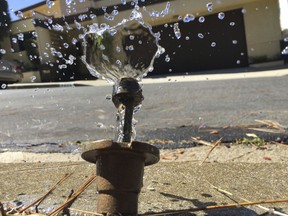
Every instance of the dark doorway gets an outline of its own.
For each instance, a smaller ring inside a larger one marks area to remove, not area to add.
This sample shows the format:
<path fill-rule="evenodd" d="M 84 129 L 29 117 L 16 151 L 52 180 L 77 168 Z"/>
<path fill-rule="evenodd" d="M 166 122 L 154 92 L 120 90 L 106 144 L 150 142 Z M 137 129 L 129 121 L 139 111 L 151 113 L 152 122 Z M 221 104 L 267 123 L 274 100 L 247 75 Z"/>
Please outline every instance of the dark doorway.
<path fill-rule="evenodd" d="M 243 15 L 241 9 L 223 12 L 225 16 L 223 19 L 219 18 L 219 13 L 205 16 L 205 21 L 201 23 L 197 17 L 194 21 L 186 23 L 179 21 L 179 28 L 181 32 L 181 39 L 176 39 L 174 32 L 174 23 L 167 24 L 153 27 L 153 31 L 161 33 L 160 45 L 164 47 L 166 51 L 160 58 L 155 61 L 153 74 L 166 74 L 170 72 L 175 73 L 182 73 L 203 70 L 209 70 L 229 68 L 245 67 L 248 66 L 248 62 L 246 40 Z M 170 57 L 170 61 L 167 61 Z"/>

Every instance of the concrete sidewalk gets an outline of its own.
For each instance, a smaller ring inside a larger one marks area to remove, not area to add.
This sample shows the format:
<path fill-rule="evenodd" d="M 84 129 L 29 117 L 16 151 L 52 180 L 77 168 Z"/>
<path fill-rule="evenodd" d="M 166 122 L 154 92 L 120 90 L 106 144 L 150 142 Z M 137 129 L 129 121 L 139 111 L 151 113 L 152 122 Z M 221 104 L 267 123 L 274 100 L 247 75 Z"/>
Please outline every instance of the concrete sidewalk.
<path fill-rule="evenodd" d="M 288 163 L 205 163 L 201 165 L 197 162 L 189 161 L 191 162 L 171 162 L 167 163 L 163 162 L 145 168 L 144 184 L 140 194 L 139 205 L 139 213 L 158 212 L 173 210 L 180 210 L 192 208 L 196 208 L 213 205 L 220 205 L 247 201 L 276 200 L 288 199 L 287 174 L 288 176 Z M 3 203 L 14 200 L 22 201 L 24 205 L 28 205 L 48 191 L 51 186 L 67 173 L 74 173 L 63 184 L 57 187 L 55 191 L 44 200 L 39 209 L 43 213 L 48 213 L 64 202 L 72 189 L 76 190 L 91 174 L 95 173 L 95 165 L 84 162 L 65 162 L 63 163 L 33 163 L 1 164 L 0 169 L 1 176 L 0 181 L 1 188 L 0 201 Z M 280 203 L 262 204 L 261 207 L 255 205 L 251 206 L 202 211 L 196 212 L 192 214 L 175 214 L 178 215 L 241 215 L 250 216 L 259 215 L 275 209 L 283 213 L 288 213 L 288 203 L 282 202 Z M 96 184 L 94 181 L 73 204 L 71 208 L 95 212 L 97 211 L 96 206 L 97 197 L 96 188 Z M 72 215 L 76 215 L 77 211 L 71 211 Z"/>
<path fill-rule="evenodd" d="M 197 148 L 192 148 L 161 151 L 161 162 L 145 169 L 144 183 L 139 200 L 139 213 L 156 212 L 196 208 L 213 205 L 219 205 L 238 202 L 268 200 L 288 200 L 288 162 L 287 157 L 288 145 L 275 144 L 265 149 L 259 150 L 254 146 L 221 146 L 216 148 L 205 163 L 199 165 L 212 147 L 208 146 Z M 39 211 L 47 214 L 66 200 L 72 189 L 76 190 L 91 174 L 95 173 L 95 165 L 85 162 L 80 158 L 80 154 L 39 154 L 16 152 L 7 156 L 7 163 L 1 163 L 0 170 L 0 202 L 7 203 L 15 200 L 22 201 L 26 206 L 46 193 L 52 185 L 67 173 L 74 173 L 51 194 L 40 206 Z M 255 72 L 239 73 L 228 73 L 204 75 L 189 75 L 152 78 L 145 78 L 142 82 L 143 84 L 204 81 L 238 79 L 252 79 L 258 77 L 279 77 L 288 75 L 288 69 L 280 69 Z M 250 216 L 259 215 L 275 209 L 279 212 L 288 214 L 288 201 L 279 203 L 263 204 L 266 209 L 255 205 L 229 209 L 202 211 L 189 214 L 182 213 L 176 215 L 245 215 Z M 41 83 L 13 84 L 8 88 L 41 88 L 87 86 L 100 86 L 111 85 L 103 80 L 81 81 L 58 83 Z M 77 209 L 96 212 L 96 204 L 97 198 L 96 183 L 92 183 L 71 207 Z M 76 211 L 72 211 L 70 215 L 84 215 Z M 16 163 L 13 157 L 22 159 Z"/>

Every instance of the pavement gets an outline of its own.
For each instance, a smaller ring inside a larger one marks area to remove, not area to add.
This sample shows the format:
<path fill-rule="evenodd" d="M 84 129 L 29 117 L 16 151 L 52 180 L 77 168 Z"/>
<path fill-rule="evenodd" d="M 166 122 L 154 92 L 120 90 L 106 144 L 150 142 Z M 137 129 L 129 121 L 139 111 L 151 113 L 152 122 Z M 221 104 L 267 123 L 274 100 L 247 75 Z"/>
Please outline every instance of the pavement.
<path fill-rule="evenodd" d="M 271 143 L 264 146 L 258 146 L 254 144 L 246 145 L 220 145 L 214 148 L 210 145 L 199 145 L 198 147 L 161 150 L 161 159 L 159 163 L 145 168 L 144 183 L 139 199 L 139 214 L 169 211 L 184 210 L 172 215 L 288 215 L 288 145 L 284 143 Z M 67 173 L 74 173 L 64 183 L 57 187 L 55 191 L 44 200 L 38 209 L 43 213 L 48 213 L 65 201 L 72 189 L 77 189 L 91 174 L 95 173 L 95 165 L 87 163 L 81 159 L 80 152 L 62 154 L 58 153 L 48 154 L 43 154 L 27 152 L 7 152 L 6 156 L 2 154 L 0 170 L 0 203 L 14 205 L 13 200 L 25 206 L 45 194 L 54 183 Z M 173 76 L 157 78 L 145 78 L 141 83 L 180 82 L 192 82 L 201 80 L 238 79 L 252 79 L 258 77 L 279 77 L 288 75 L 288 68 L 271 70 L 251 72 L 214 74 L 202 75 Z M 71 215 L 85 215 L 81 210 L 96 212 L 96 204 L 97 200 L 96 183 L 92 183 L 72 205 Z M 66 83 L 44 83 L 12 84 L 9 88 L 71 87 L 75 86 L 90 85 L 94 86 L 109 85 L 106 81 L 100 80 L 93 81 L 78 81 Z M 236 207 L 219 209 L 215 208 L 191 213 L 184 212 L 185 209 L 197 208 L 234 203 Z M 267 204 L 240 206 L 244 202 L 254 202 L 268 200 L 272 203 Z"/>
<path fill-rule="evenodd" d="M 213 81 L 220 80 L 243 79 L 250 79 L 262 77 L 262 78 L 273 77 L 280 77 L 288 75 L 288 68 L 276 67 L 268 67 L 261 70 L 259 68 L 251 69 L 245 69 L 241 70 L 237 69 L 228 70 L 228 69 L 213 71 L 207 71 L 207 74 L 193 74 L 189 73 L 180 75 L 175 74 L 171 74 L 167 76 L 151 77 L 144 78 L 140 83 L 145 84 L 170 83 L 168 82 L 191 82 L 206 81 L 208 80 Z M 65 82 L 50 82 L 42 83 L 38 82 L 17 83 L 9 85 L 9 89 L 35 88 L 41 88 L 64 87 L 89 86 L 103 86 L 112 85 L 112 84 L 100 79 L 94 80 L 85 80 Z M 28 78 L 24 80 L 29 80 Z"/>

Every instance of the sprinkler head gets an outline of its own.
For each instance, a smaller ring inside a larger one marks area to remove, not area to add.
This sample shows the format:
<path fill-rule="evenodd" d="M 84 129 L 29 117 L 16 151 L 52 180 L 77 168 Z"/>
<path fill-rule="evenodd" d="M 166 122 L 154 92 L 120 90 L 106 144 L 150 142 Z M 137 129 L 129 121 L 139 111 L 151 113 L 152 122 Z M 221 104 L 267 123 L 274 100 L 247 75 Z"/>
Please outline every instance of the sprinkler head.
<path fill-rule="evenodd" d="M 133 78 L 122 78 L 118 84 L 114 86 L 112 100 L 115 106 L 118 110 L 119 113 L 121 109 L 122 110 L 125 110 L 125 113 L 123 129 L 123 137 L 122 142 L 131 143 L 132 139 L 133 121 L 134 108 L 140 105 L 144 99 L 142 94 L 142 90 L 138 82 Z"/>
<path fill-rule="evenodd" d="M 127 78 L 122 78 L 118 84 L 114 86 L 112 100 L 114 104 L 117 109 L 122 105 L 127 106 L 128 104 L 133 106 L 133 108 L 141 104 L 144 99 L 144 98 L 142 94 L 142 90 L 138 82 L 138 81 L 133 78 L 131 78 L 125 77 Z"/>

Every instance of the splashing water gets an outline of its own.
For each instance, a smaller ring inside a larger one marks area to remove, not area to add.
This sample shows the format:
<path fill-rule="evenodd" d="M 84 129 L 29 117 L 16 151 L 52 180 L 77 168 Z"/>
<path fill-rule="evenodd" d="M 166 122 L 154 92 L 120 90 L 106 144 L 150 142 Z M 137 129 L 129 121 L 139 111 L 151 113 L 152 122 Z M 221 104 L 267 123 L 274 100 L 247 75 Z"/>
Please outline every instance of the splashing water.
<path fill-rule="evenodd" d="M 114 26 L 110 26 L 104 23 L 100 24 L 96 23 L 90 25 L 88 30 L 80 37 L 84 39 L 84 56 L 81 57 L 83 61 L 92 75 L 104 79 L 113 84 L 115 89 L 119 88 L 120 82 L 123 78 L 132 78 L 139 81 L 149 72 L 153 71 L 154 60 L 166 51 L 165 49 L 159 45 L 160 33 L 153 33 L 151 24 L 145 23 L 137 1 L 135 0 L 134 2 L 134 8 L 128 18 L 123 20 Z M 124 130 L 126 107 L 122 105 L 118 107 L 118 111 L 116 121 L 116 134 L 115 141 L 120 142 L 127 142 L 124 134 Z M 136 136 L 135 126 L 137 122 L 132 116 L 131 126 L 132 124 L 131 138 L 130 142 L 134 140 Z M 162 17 L 168 14 L 170 3 L 167 3 L 166 8 L 160 12 L 157 12 L 158 16 Z M 109 14 L 106 13 L 106 20 L 111 21 L 118 14 L 116 11 Z M 134 106 L 133 115 L 141 109 L 141 103 L 135 107 Z M 180 30 L 178 26 L 175 26 L 177 33 L 176 37 L 180 39 L 181 35 Z M 155 18 L 155 11 L 149 15 Z M 126 4 L 126 1 L 122 0 L 122 4 Z"/>
<path fill-rule="evenodd" d="M 89 26 L 89 30 L 83 35 L 84 43 L 84 51 L 85 55 L 81 58 L 86 65 L 92 75 L 106 80 L 115 84 L 122 78 L 126 77 L 133 78 L 139 81 L 149 72 L 153 71 L 153 64 L 156 57 L 158 57 L 165 52 L 165 49 L 159 45 L 160 35 L 159 33 L 154 33 L 150 24 L 144 22 L 142 14 L 139 10 L 137 3 L 132 11 L 128 19 L 124 19 L 119 23 L 113 27 L 103 23 L 99 25 L 95 23 Z"/>

